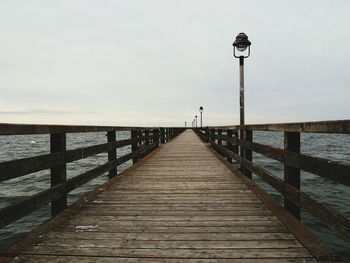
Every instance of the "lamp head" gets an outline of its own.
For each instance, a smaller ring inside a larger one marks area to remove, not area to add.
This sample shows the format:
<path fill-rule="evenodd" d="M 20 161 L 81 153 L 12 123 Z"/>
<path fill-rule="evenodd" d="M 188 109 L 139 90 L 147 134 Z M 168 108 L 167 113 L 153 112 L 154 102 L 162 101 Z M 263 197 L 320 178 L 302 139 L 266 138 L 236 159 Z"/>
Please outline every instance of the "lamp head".
<path fill-rule="evenodd" d="M 248 36 L 244 33 L 242 32 L 237 35 L 235 40 L 233 44 L 234 52 L 236 48 L 239 52 L 244 52 L 248 47 L 249 49 L 249 54 L 250 52 L 250 47 L 251 43 L 248 39 Z M 236 58 L 235 52 L 234 55 Z M 249 55 L 245 57 L 247 57 L 250 55 L 248 54 Z"/>
<path fill-rule="evenodd" d="M 203 108 L 202 105 L 199 109 L 200 112 L 203 112 Z"/>

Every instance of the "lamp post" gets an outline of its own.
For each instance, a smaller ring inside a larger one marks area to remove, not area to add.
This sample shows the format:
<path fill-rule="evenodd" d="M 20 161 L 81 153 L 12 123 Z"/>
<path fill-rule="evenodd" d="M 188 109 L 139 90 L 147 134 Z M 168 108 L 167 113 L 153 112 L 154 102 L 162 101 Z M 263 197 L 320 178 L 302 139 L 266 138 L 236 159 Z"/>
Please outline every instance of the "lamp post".
<path fill-rule="evenodd" d="M 244 33 L 239 33 L 236 37 L 236 38 L 233 44 L 233 54 L 235 58 L 239 58 L 240 78 L 240 138 L 241 140 L 245 140 L 248 134 L 245 134 L 244 126 L 245 124 L 245 120 L 244 97 L 244 58 L 248 58 L 250 54 L 250 47 L 251 43 L 248 39 L 248 36 Z M 243 147 L 240 147 L 240 153 L 241 157 L 245 158 L 245 155 Z M 252 174 L 247 171 L 245 171 L 245 173 L 249 178 L 249 173 L 250 175 Z M 240 53 L 237 57 L 236 53 L 236 48 L 239 54 Z M 241 169 L 244 171 L 243 167 L 241 165 Z M 250 133 L 248 137 L 252 137 Z M 247 53 L 245 51 L 248 49 Z"/>
<path fill-rule="evenodd" d="M 240 74 L 240 124 L 241 126 L 245 124 L 244 107 L 244 58 L 248 58 L 250 54 L 250 47 L 251 43 L 248 39 L 247 35 L 244 33 L 239 33 L 236 38 L 236 39 L 233 44 L 233 50 L 234 56 L 235 58 L 239 58 Z M 240 52 L 244 52 L 248 47 L 248 54 L 244 56 L 243 54 L 238 56 L 236 54 L 236 49 Z"/>
<path fill-rule="evenodd" d="M 199 109 L 200 113 L 200 126 L 202 129 L 202 118 L 203 108 L 202 105 Z"/>
<path fill-rule="evenodd" d="M 197 129 L 197 114 L 195 117 L 195 126 Z"/>
<path fill-rule="evenodd" d="M 185 121 L 185 129 L 187 126 L 187 121 Z"/>

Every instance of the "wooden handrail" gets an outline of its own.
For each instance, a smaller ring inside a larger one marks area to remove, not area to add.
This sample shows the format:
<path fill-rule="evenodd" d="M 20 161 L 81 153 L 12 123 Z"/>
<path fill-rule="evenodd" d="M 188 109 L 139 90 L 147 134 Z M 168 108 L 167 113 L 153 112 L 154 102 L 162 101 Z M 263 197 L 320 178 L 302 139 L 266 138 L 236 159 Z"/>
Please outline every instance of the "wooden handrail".
<path fill-rule="evenodd" d="M 350 186 L 350 165 L 343 164 L 332 160 L 323 158 L 315 157 L 303 154 L 286 151 L 282 149 L 269 146 L 258 143 L 251 142 L 247 141 L 243 141 L 238 138 L 234 137 L 230 137 L 223 135 L 212 135 L 213 138 L 222 140 L 228 142 L 234 143 L 241 146 L 246 149 L 250 150 L 293 167 L 309 172 L 334 181 L 344 185 Z"/>
<path fill-rule="evenodd" d="M 220 126 L 209 126 L 208 128 L 214 129 L 233 130 L 239 130 L 241 129 L 259 131 L 268 131 L 291 132 L 316 133 L 331 133 L 346 134 L 350 134 L 350 120 L 337 120 L 335 121 L 329 121 L 307 122 L 285 123 L 258 124 L 251 124 L 242 126 L 238 125 Z"/>
<path fill-rule="evenodd" d="M 122 126 L 96 126 L 74 125 L 61 125 L 23 124 L 0 123 L 0 135 L 14 135 L 37 134 L 41 134 L 64 133 L 77 133 L 98 132 L 119 131 L 142 130 L 146 130 L 161 129 L 161 127 L 144 127 Z M 167 127 L 165 128 L 173 130 L 175 129 L 180 129 L 176 127 Z"/>
<path fill-rule="evenodd" d="M 238 162 L 241 166 L 242 171 L 249 179 L 251 172 L 257 175 L 271 186 L 285 196 L 285 208 L 299 220 L 301 208 L 319 220 L 346 239 L 350 239 L 350 219 L 344 215 L 330 207 L 330 206 L 315 199 L 300 190 L 300 169 L 331 180 L 339 183 L 343 185 L 350 186 L 350 165 L 323 158 L 309 156 L 293 150 L 293 143 L 298 143 L 297 150 L 300 146 L 300 132 L 313 133 L 327 133 L 350 134 L 350 120 L 342 121 L 313 122 L 305 123 L 270 124 L 262 125 L 245 125 L 241 131 L 241 126 L 213 126 L 194 129 L 196 132 L 204 141 L 209 142 L 214 149 L 232 163 L 232 159 Z M 276 148 L 259 143 L 253 142 L 251 134 L 255 131 L 279 131 L 285 133 L 285 149 Z M 285 180 L 280 179 L 253 162 L 251 152 L 255 152 L 285 164 Z M 238 132 L 245 132 L 245 140 L 239 139 Z M 286 140 L 292 135 L 296 138 L 289 142 Z M 226 141 L 226 146 L 221 142 Z M 246 135 L 249 130 L 250 136 Z"/>
<path fill-rule="evenodd" d="M 51 202 L 51 206 L 52 216 L 65 209 L 67 205 L 67 194 L 71 191 L 88 182 L 96 177 L 108 172 L 110 178 L 117 175 L 117 166 L 118 166 L 132 159 L 136 161 L 142 158 L 159 145 L 161 141 L 164 143 L 181 133 L 184 129 L 180 128 L 167 128 L 162 141 L 158 130 L 166 128 L 146 128 L 124 127 L 100 126 L 71 126 L 49 125 L 26 125 L 0 124 L 0 135 L 12 135 L 35 134 L 50 133 L 51 153 L 31 157 L 12 160 L 0 163 L 0 182 L 20 177 L 32 173 L 47 169 L 51 169 L 51 187 L 32 196 L 20 200 L 0 209 L 0 228 L 5 226 L 27 215 Z M 107 133 L 107 143 L 78 148 L 70 150 L 66 150 L 66 133 L 83 132 L 100 132 L 103 131 Z M 108 161 L 88 171 L 67 180 L 66 177 L 66 165 L 71 162 L 86 158 L 103 152 L 108 153 Z M 116 149 L 133 144 L 135 146 L 130 153 L 117 158 Z M 130 139 L 121 140 L 117 141 L 115 131 L 131 131 L 132 135 Z"/>

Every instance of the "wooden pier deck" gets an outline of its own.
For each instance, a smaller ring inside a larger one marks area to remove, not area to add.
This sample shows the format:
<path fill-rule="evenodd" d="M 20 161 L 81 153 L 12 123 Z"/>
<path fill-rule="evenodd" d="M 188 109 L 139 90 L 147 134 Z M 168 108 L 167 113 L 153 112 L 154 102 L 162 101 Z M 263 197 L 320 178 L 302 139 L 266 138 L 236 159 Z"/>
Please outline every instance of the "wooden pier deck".
<path fill-rule="evenodd" d="M 82 262 L 230 262 L 269 262 L 273 263 L 294 262 L 313 262 L 311 254 L 288 230 L 285 225 L 247 185 L 240 177 L 234 174 L 192 130 L 187 130 L 166 144 L 162 145 L 149 156 L 126 171 L 120 176 L 114 178 L 87 198 L 85 203 L 67 210 L 59 215 L 44 226 L 48 231 L 15 258 L 12 262 Z"/>

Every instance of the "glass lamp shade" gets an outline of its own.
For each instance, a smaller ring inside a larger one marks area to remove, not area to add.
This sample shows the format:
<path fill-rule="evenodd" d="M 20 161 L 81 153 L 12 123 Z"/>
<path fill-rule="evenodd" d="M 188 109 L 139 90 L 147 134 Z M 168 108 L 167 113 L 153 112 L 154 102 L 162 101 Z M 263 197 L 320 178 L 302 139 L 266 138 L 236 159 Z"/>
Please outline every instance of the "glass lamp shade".
<path fill-rule="evenodd" d="M 247 49 L 247 45 L 237 45 L 236 47 L 238 51 L 242 52 L 246 50 Z"/>

